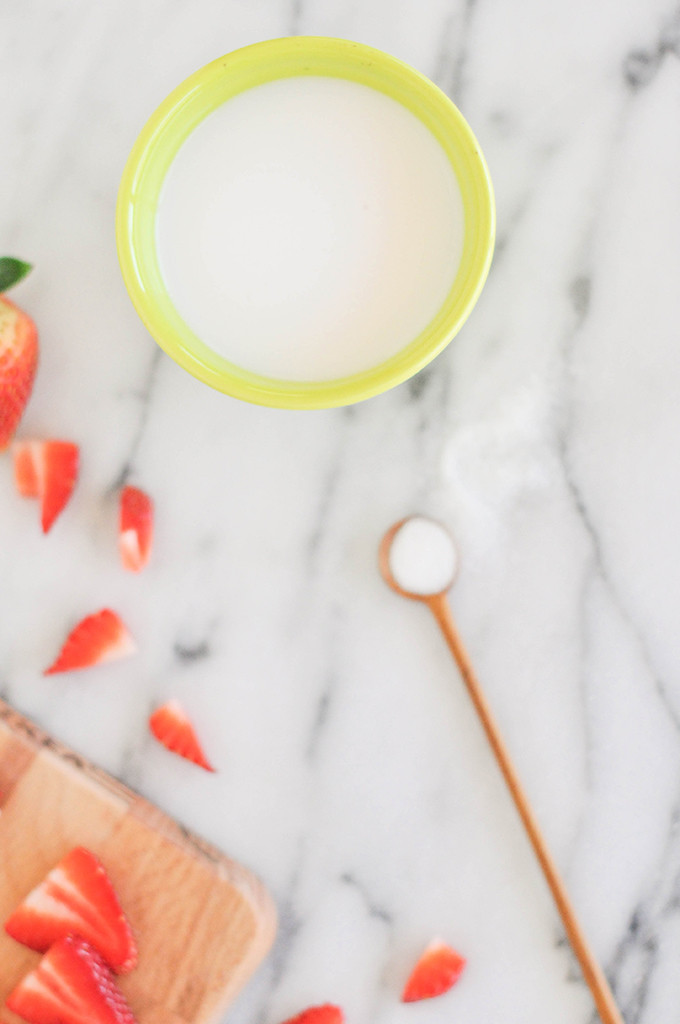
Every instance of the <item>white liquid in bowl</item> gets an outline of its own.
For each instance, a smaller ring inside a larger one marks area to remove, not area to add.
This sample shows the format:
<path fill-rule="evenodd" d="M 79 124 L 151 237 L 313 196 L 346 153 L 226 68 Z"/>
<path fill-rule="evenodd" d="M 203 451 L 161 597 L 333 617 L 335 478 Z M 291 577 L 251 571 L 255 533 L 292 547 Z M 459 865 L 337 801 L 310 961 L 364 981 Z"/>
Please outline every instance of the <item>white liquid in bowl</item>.
<path fill-rule="evenodd" d="M 462 201 L 454 171 L 438 141 L 408 109 L 378 91 L 344 79 L 302 76 L 274 81 L 241 93 L 207 116 L 182 145 L 165 178 L 156 220 L 159 263 L 170 297 L 185 322 L 205 344 L 240 367 L 262 375 L 286 380 L 325 381 L 364 371 L 379 364 L 412 342 L 438 312 L 454 280 L 462 251 L 464 224 Z"/>

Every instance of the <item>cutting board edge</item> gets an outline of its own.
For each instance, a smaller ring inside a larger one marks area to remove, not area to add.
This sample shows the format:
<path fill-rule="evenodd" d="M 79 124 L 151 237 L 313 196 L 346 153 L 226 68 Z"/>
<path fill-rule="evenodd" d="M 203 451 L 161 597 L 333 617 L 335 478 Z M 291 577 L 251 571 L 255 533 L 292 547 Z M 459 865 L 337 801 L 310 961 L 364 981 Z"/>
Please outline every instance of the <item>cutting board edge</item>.
<path fill-rule="evenodd" d="M 93 783 L 103 787 L 115 798 L 125 802 L 132 814 L 154 822 L 155 829 L 178 848 L 192 852 L 210 863 L 218 879 L 228 883 L 239 891 L 252 911 L 254 932 L 252 943 L 225 995 L 223 1007 L 227 1007 L 234 991 L 239 990 L 242 979 L 250 975 L 272 946 L 276 933 L 278 921 L 276 905 L 264 884 L 254 872 L 229 857 L 212 844 L 175 820 L 140 794 L 47 733 L 43 728 L 17 711 L 0 698 L 0 727 L 4 724 L 13 735 L 19 735 L 36 750 L 36 755 L 44 753 L 59 760 L 69 770 L 81 773 Z"/>

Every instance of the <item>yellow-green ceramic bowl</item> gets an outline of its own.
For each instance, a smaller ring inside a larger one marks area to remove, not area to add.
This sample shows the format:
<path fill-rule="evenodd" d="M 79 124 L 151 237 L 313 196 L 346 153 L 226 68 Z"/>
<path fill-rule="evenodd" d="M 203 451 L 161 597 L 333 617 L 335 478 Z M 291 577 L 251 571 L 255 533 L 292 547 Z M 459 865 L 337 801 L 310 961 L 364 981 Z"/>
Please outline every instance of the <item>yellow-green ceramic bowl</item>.
<path fill-rule="evenodd" d="M 118 253 L 125 284 L 140 317 L 159 345 L 179 364 L 202 381 L 229 395 L 259 404 L 294 409 L 308 409 L 347 405 L 381 393 L 409 378 L 432 360 L 461 328 L 479 296 L 491 262 L 496 227 L 492 187 L 486 163 L 471 130 L 454 104 L 431 81 L 403 62 L 380 51 L 348 40 L 322 37 L 293 37 L 262 42 L 236 51 L 208 64 L 179 85 L 154 112 L 136 141 L 124 170 L 118 197 L 116 223 Z M 203 119 L 224 102 L 243 91 L 272 80 L 301 75 L 342 77 L 377 89 L 407 107 L 433 133 L 445 151 L 455 171 L 463 198 L 465 228 L 462 258 L 454 281 L 440 310 L 420 335 L 395 355 L 370 370 L 332 381 L 302 382 L 272 379 L 248 372 L 215 353 L 194 334 L 176 311 L 165 287 L 157 259 L 155 217 L 164 178 L 182 143 Z"/>

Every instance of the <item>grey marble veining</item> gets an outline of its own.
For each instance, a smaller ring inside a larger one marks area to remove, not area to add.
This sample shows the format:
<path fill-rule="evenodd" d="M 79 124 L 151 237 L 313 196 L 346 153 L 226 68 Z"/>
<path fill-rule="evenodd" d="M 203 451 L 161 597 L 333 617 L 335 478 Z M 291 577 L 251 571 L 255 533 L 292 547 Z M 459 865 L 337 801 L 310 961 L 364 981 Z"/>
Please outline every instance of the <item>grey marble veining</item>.
<path fill-rule="evenodd" d="M 375 569 L 377 542 L 389 523 L 416 508 L 445 518 L 458 536 L 464 561 L 453 595 L 456 616 L 592 943 L 608 972 L 629 1024 L 672 1024 L 680 1006 L 680 670 L 676 619 L 680 600 L 679 323 L 680 237 L 680 10 L 660 0 L 564 4 L 489 0 L 268 0 L 114 1 L 29 0 L 0 6 L 0 94 L 5 100 L 0 178 L 0 249 L 34 260 L 37 269 L 15 293 L 40 325 L 43 364 L 22 432 L 70 437 L 83 445 L 83 475 L 72 505 L 46 540 L 13 489 L 8 459 L 0 460 L 0 693 L 257 871 L 277 898 L 282 924 L 273 954 L 228 1017 L 235 1023 L 274 1024 L 311 1002 L 331 1000 L 344 1004 L 350 1024 L 426 1024 L 445 1016 L 491 1024 L 588 1024 L 593 1011 L 546 890 L 442 643 L 426 613 L 387 592 Z M 291 33 L 342 35 L 386 49 L 426 72 L 461 105 L 488 158 L 498 199 L 498 248 L 488 284 L 471 319 L 449 349 L 411 383 L 351 409 L 295 414 L 246 406 L 205 389 L 159 353 L 133 312 L 118 273 L 113 234 L 114 195 L 127 154 L 147 115 L 179 81 L 208 60 L 246 43 Z M 136 660 L 81 678 L 48 681 L 40 676 L 72 621 L 105 604 L 120 609 L 141 647 Z M 117 569 L 114 492 L 124 480 L 147 486 L 158 506 L 157 548 L 149 572 L 132 580 Z M 469 957 L 467 976 L 447 1000 L 403 1007 L 396 996 L 417 951 L 439 933 Z M 146 717 L 155 702 L 172 694 L 189 708 L 220 774 L 209 778 L 165 754 L 146 734 Z"/>

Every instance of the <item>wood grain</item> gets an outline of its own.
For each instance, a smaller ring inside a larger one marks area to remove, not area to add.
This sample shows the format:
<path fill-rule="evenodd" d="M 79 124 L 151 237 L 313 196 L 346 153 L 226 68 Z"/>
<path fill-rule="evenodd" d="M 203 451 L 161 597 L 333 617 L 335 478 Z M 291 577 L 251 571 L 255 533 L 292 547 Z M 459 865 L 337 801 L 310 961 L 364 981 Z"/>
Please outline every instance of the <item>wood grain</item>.
<path fill-rule="evenodd" d="M 118 981 L 140 1024 L 207 1024 L 217 1020 L 269 949 L 274 936 L 276 919 L 273 903 L 259 881 L 244 868 L 181 827 L 148 802 L 53 739 L 0 700 L 0 922 L 68 851 L 78 844 L 91 849 L 105 863 L 139 943 L 138 969 Z M 39 960 L 39 955 L 26 950 L 0 931 L 0 1002 Z M 6 1024 L 20 1024 L 20 1019 L 4 1010 Z"/>

